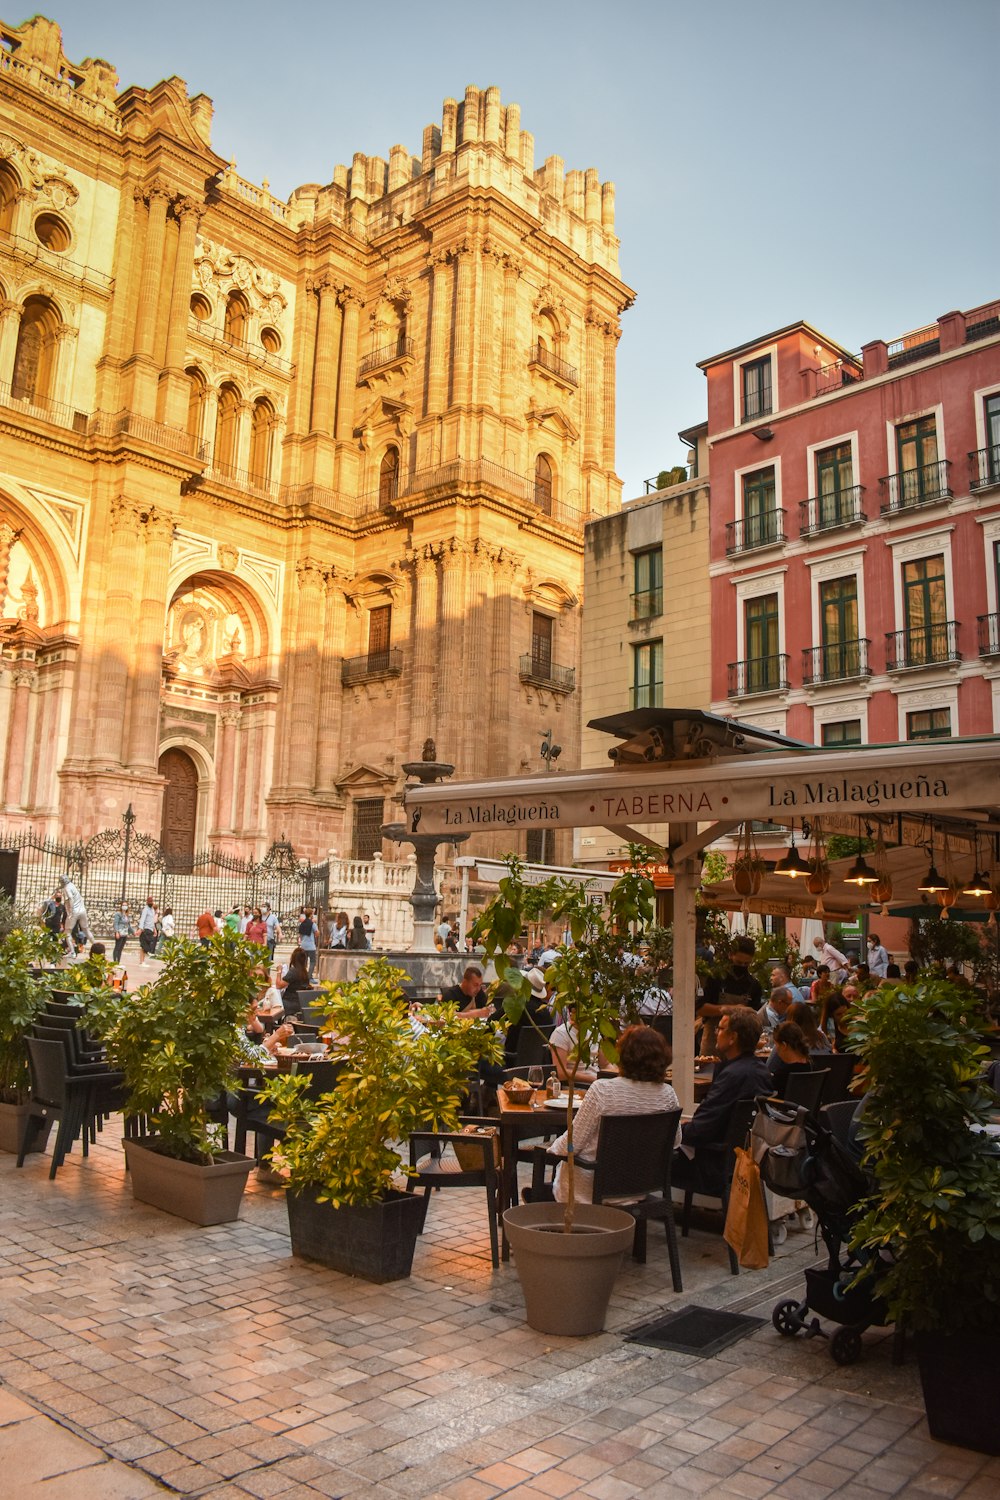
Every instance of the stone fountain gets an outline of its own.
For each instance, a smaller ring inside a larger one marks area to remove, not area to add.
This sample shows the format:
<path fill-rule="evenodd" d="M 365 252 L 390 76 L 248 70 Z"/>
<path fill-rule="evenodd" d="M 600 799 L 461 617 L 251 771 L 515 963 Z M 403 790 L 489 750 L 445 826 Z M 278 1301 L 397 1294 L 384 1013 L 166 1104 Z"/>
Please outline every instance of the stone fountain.
<path fill-rule="evenodd" d="M 381 826 L 382 837 L 399 844 L 410 844 L 416 853 L 416 877 L 410 900 L 414 915 L 414 935 L 410 950 L 411 954 L 438 955 L 434 943 L 435 919 L 438 896 L 434 880 L 435 855 L 439 844 L 459 845 L 468 838 L 469 834 L 421 834 L 418 830 L 419 816 L 418 812 L 410 829 L 402 822 Z M 433 740 L 429 739 L 424 744 L 421 760 L 402 764 L 403 773 L 410 779 L 408 789 L 415 785 L 426 786 L 453 776 L 455 766 L 436 761 L 436 747 Z"/>

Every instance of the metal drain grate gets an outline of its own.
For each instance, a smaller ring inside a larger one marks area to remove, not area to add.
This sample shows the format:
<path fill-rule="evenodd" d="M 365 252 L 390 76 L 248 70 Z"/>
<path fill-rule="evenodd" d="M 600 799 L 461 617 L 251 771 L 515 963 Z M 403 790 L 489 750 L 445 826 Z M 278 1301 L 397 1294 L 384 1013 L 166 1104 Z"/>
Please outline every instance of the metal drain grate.
<path fill-rule="evenodd" d="M 708 1357 L 731 1345 L 764 1324 L 765 1319 L 693 1305 L 632 1329 L 624 1336 L 626 1342 L 638 1343 L 676 1352 Z"/>

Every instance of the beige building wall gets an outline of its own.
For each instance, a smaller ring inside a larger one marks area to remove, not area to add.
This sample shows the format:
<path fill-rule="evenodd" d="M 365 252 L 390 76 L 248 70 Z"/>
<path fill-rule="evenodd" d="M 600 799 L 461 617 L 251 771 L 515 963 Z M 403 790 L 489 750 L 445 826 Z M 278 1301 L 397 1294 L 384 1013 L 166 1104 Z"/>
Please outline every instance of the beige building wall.
<path fill-rule="evenodd" d="M 639 645 L 657 640 L 663 643 L 662 707 L 709 708 L 711 631 L 709 600 L 709 491 L 706 448 L 702 443 L 697 477 L 628 503 L 619 514 L 591 522 L 586 528 L 580 712 L 582 717 L 581 766 L 606 769 L 613 737 L 586 727 L 590 721 L 630 711 L 633 704 L 633 651 Z M 661 611 L 641 619 L 633 603 L 636 555 L 662 548 L 663 587 Z M 577 830 L 574 853 L 581 862 L 598 864 L 627 855 L 627 844 L 604 828 Z M 642 830 L 652 838 L 665 844 L 669 831 L 666 825 Z"/>
<path fill-rule="evenodd" d="M 143 832 L 249 855 L 284 834 L 301 854 L 352 853 L 361 801 L 393 820 L 406 762 L 430 739 L 461 777 L 543 769 L 536 751 L 548 727 L 564 747 L 563 766 L 579 763 L 579 670 L 585 522 L 619 509 L 622 488 L 614 469 L 615 364 L 621 314 L 633 300 L 619 273 L 613 185 L 552 157 L 536 169 L 533 139 L 496 89 L 469 88 L 424 129 L 419 156 L 396 144 L 385 157 L 356 154 L 323 185 L 305 184 L 284 201 L 245 179 L 211 144 L 212 103 L 176 79 L 120 93 L 110 64 L 66 60 L 57 24 L 39 16 L 19 27 L 0 24 L 0 82 L 6 122 L 0 149 L 0 713 L 4 824 L 84 837 L 115 822 L 130 802 Z M 569 857 L 568 833 L 553 853 Z"/>

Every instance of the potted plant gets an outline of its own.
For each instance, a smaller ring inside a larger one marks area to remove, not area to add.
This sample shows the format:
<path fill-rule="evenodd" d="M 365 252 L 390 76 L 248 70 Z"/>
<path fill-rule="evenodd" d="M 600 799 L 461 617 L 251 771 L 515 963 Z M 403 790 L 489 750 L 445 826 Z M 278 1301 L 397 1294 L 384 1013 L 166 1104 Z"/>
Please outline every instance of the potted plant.
<path fill-rule="evenodd" d="M 473 928 L 474 941 L 481 942 L 510 993 L 503 1005 L 511 1022 L 524 1015 L 530 990 L 526 975 L 505 954 L 525 926 L 550 921 L 568 932 L 569 939 L 545 972 L 553 1008 L 573 1007 L 573 1024 L 579 1043 L 568 1076 L 567 1123 L 567 1202 L 519 1204 L 504 1211 L 504 1222 L 524 1294 L 528 1324 L 540 1332 L 570 1334 L 598 1332 L 603 1328 L 613 1285 L 635 1231 L 632 1216 L 617 1208 L 576 1202 L 573 1145 L 575 1077 L 598 1046 L 610 1062 L 617 1060 L 617 1039 L 623 1021 L 635 1016 L 647 981 L 636 974 L 636 966 L 623 961 L 623 950 L 639 940 L 634 934 L 652 920 L 653 886 L 637 867 L 624 873 L 599 906 L 584 884 L 555 876 L 535 886 L 524 881 L 521 863 L 512 857 L 497 895 L 483 910 Z"/>
<path fill-rule="evenodd" d="M 914 1331 L 930 1435 L 988 1453 L 999 1454 L 1000 1365 L 996 1357 L 1000 1329 L 1000 1163 L 994 1139 L 980 1131 L 996 1101 L 979 1079 L 988 1050 L 981 1038 L 988 1025 L 976 1011 L 977 1000 L 967 988 L 937 979 L 907 987 L 878 989 L 868 994 L 851 1025 L 851 1046 L 863 1058 L 866 1099 L 861 1134 L 866 1146 L 863 1163 L 874 1176 L 875 1187 L 853 1241 L 881 1272 L 879 1287 L 894 1320 L 904 1319 Z"/>
<path fill-rule="evenodd" d="M 380 1283 L 410 1274 L 416 1238 L 423 1225 L 425 1199 L 399 1189 L 402 1158 L 397 1145 L 418 1129 L 455 1130 L 466 1081 L 480 1058 L 500 1059 L 502 1045 L 487 1027 L 444 1006 L 426 1006 L 419 1023 L 411 1019 L 400 983 L 408 976 L 382 957 L 366 962 L 352 981 L 326 988 L 323 1028 L 345 1039 L 340 1055 L 344 1064 L 334 1088 L 316 1098 L 308 1096 L 309 1078 L 297 1075 L 270 1080 L 266 1090 L 273 1119 L 286 1128 L 282 1141 L 271 1152 L 271 1163 L 284 1176 L 293 1253 L 320 1261 L 333 1269 Z"/>
<path fill-rule="evenodd" d="M 110 1059 L 124 1074 L 126 1117 L 149 1120 L 153 1135 L 123 1140 L 135 1198 L 200 1225 L 223 1223 L 236 1219 L 252 1159 L 221 1148 L 222 1125 L 210 1122 L 210 1111 L 223 1099 L 239 1057 L 239 1033 L 247 1011 L 263 981 L 258 947 L 228 932 L 213 937 L 206 948 L 186 939 L 176 939 L 155 982 L 111 999 L 101 1010 Z"/>
<path fill-rule="evenodd" d="M 55 959 L 58 950 L 55 940 L 39 926 L 18 927 L 9 925 L 9 912 L 0 910 L 0 930 L 6 929 L 0 937 L 0 1150 L 17 1154 L 27 1109 L 27 1095 L 30 1082 L 25 1038 L 38 1013 L 52 993 L 46 978 L 36 979 L 28 972 L 31 964 Z M 48 1134 L 47 1130 L 33 1142 L 32 1150 L 44 1151 Z"/>

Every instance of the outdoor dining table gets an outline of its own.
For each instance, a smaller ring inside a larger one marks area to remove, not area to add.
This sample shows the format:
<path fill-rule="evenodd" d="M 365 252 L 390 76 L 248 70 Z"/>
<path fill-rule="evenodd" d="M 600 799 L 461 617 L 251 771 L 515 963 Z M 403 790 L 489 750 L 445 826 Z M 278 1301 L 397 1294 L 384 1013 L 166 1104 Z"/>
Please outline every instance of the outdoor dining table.
<path fill-rule="evenodd" d="M 234 1152 L 245 1153 L 250 1107 L 260 1095 L 259 1083 L 284 1072 L 298 1072 L 315 1064 L 329 1060 L 328 1053 L 308 1055 L 293 1055 L 280 1059 L 281 1067 L 278 1059 L 265 1063 L 248 1063 L 239 1065 L 235 1071 L 241 1084 L 235 1095 L 237 1106 L 234 1116 Z"/>

